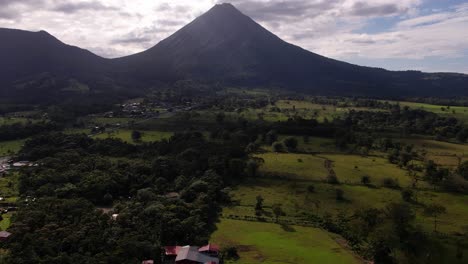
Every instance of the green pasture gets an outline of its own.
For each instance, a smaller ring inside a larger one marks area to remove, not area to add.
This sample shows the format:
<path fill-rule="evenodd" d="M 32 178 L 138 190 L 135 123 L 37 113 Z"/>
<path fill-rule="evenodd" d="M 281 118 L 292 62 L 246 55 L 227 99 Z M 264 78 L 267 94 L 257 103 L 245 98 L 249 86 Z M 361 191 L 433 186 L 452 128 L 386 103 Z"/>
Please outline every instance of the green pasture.
<path fill-rule="evenodd" d="M 334 215 L 343 212 L 352 213 L 359 209 L 374 208 L 385 208 L 390 202 L 403 202 L 400 190 L 384 188 L 374 188 L 363 186 L 343 185 L 334 185 L 323 183 L 316 183 L 269 179 L 253 179 L 233 190 L 231 194 L 237 205 L 225 208 L 223 212 L 224 215 L 255 216 L 256 196 L 261 195 L 264 199 L 264 211 L 273 218 L 271 206 L 275 204 L 281 204 L 286 214 L 285 219 L 301 219 L 304 214 L 311 213 L 319 215 L 329 214 Z M 418 213 L 416 218 L 428 231 L 432 231 L 433 219 L 423 215 L 423 209 L 425 205 L 434 203 L 443 205 L 446 209 L 447 213 L 441 216 L 439 220 L 439 231 L 451 235 L 457 232 L 462 232 L 468 225 L 466 216 L 468 211 L 468 195 L 462 195 L 424 190 L 416 191 L 415 196 L 416 202 L 410 203 Z M 336 188 L 344 191 L 345 201 L 336 201 Z M 310 185 L 314 186 L 314 192 L 307 191 Z"/>
<path fill-rule="evenodd" d="M 407 138 L 399 140 L 406 144 L 410 144 L 414 145 L 416 151 L 424 156 L 425 160 L 432 160 L 438 164 L 445 166 L 449 166 L 453 167 L 458 165 L 460 161 L 468 161 L 468 144 L 456 143 L 445 142 L 428 139 L 420 138 Z"/>
<path fill-rule="evenodd" d="M 389 163 L 387 159 L 373 156 L 366 157 L 357 155 L 337 154 L 320 154 L 314 155 L 306 154 L 284 153 L 278 153 L 268 152 L 270 153 L 259 154 L 255 156 L 264 160 L 260 168 L 261 172 L 274 175 L 281 178 L 316 181 L 325 181 L 329 171 L 324 166 L 325 160 L 332 160 L 332 168 L 341 183 L 350 184 L 361 184 L 361 180 L 363 176 L 369 176 L 373 185 L 382 186 L 383 180 L 387 178 L 391 178 L 397 180 L 401 187 L 407 187 L 411 185 L 412 181 L 411 177 L 407 175 L 406 171 L 393 164 Z M 420 187 L 429 187 L 425 184 L 420 182 Z"/>
<path fill-rule="evenodd" d="M 34 120 L 33 119 L 18 117 L 0 117 L 0 126 L 7 125 L 9 125 L 17 123 L 25 124 L 29 122 L 34 122 Z"/>
<path fill-rule="evenodd" d="M 131 122 L 138 122 L 139 120 L 140 119 L 128 118 L 113 118 L 97 117 L 99 118 L 94 118 L 90 120 L 90 123 L 92 123 L 96 125 L 114 125 L 119 124 L 122 126 L 128 125 Z"/>
<path fill-rule="evenodd" d="M 21 148 L 23 145 L 25 141 L 26 140 L 15 140 L 11 141 L 0 141 L 0 157 L 3 156 L 5 156 L 17 153 Z"/>
<path fill-rule="evenodd" d="M 261 165 L 260 170 L 265 173 L 272 173 L 283 178 L 318 181 L 325 180 L 328 174 L 328 173 L 324 166 L 325 159 L 317 156 L 306 154 L 284 153 L 274 153 L 270 152 L 268 153 L 260 154 L 254 156 L 264 160 L 264 164 Z"/>
<path fill-rule="evenodd" d="M 125 142 L 130 143 L 135 143 L 132 138 L 132 130 L 120 129 L 116 130 L 110 130 L 110 131 L 95 135 L 94 137 L 97 138 L 101 139 L 112 138 L 116 138 L 120 139 Z M 149 142 L 160 141 L 164 139 L 169 139 L 174 134 L 173 132 L 157 131 L 139 131 L 142 133 L 141 142 Z"/>
<path fill-rule="evenodd" d="M 412 181 L 411 177 L 406 173 L 408 172 L 391 163 L 385 158 L 371 156 L 367 157 L 355 155 L 335 154 L 319 155 L 333 162 L 333 168 L 337 176 L 341 183 L 354 184 L 360 184 L 363 176 L 369 176 L 373 185 L 381 186 L 384 179 L 387 178 L 391 178 L 397 180 L 401 187 L 407 187 L 411 185 Z"/>
<path fill-rule="evenodd" d="M 298 143 L 298 148 L 297 146 L 298 151 L 303 152 L 339 152 L 336 147 L 335 144 L 335 140 L 330 138 L 313 137 L 309 137 L 307 141 L 305 140 L 303 136 L 292 136 L 297 139 Z M 280 135 L 278 138 L 279 141 L 283 141 L 286 138 L 291 136 L 285 135 Z M 265 146 L 267 151 L 268 151 L 272 150 L 270 146 Z"/>
<path fill-rule="evenodd" d="M 211 242 L 218 244 L 222 247 L 235 246 L 241 259 L 232 263 L 245 264 L 255 264 L 259 263 L 268 264 L 301 263 L 327 263 L 331 264 L 340 263 L 362 263 L 357 257 L 338 243 L 339 237 L 333 235 L 323 230 L 316 228 L 296 226 L 290 226 L 286 227 L 276 224 L 268 223 L 248 222 L 224 219 L 217 225 L 217 231 L 212 235 Z"/>
<path fill-rule="evenodd" d="M 392 101 L 388 101 L 391 103 L 398 103 L 401 107 L 407 106 L 413 109 L 420 109 L 426 111 L 431 112 L 447 117 L 454 117 L 464 122 L 468 122 L 468 107 L 458 106 L 451 106 L 437 105 L 422 103 L 412 102 L 398 101 L 400 102 Z"/>

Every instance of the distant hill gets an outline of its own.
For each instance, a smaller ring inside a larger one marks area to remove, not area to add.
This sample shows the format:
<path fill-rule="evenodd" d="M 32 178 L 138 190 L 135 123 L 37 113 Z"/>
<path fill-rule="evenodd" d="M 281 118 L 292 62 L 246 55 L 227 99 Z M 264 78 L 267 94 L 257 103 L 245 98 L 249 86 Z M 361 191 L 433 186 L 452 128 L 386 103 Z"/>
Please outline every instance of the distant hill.
<path fill-rule="evenodd" d="M 369 96 L 380 97 L 425 96 L 468 96 L 468 76 L 463 74 L 437 73 L 432 74 L 413 71 L 389 71 L 382 69 L 358 66 L 324 57 L 283 41 L 229 4 L 221 4 L 216 6 L 166 39 L 146 51 L 133 55 L 112 60 L 99 57 L 88 51 L 64 44 L 46 32 L 30 32 L 0 28 L 0 93 L 7 94 L 23 94 L 25 87 L 31 92 L 38 87 L 43 90 L 51 89 L 64 95 L 74 92 L 132 93 L 147 87 L 164 82 L 172 83 L 178 80 L 187 79 L 203 82 L 255 87 L 274 87 L 313 94 Z"/>
<path fill-rule="evenodd" d="M 111 77 L 108 73 L 111 66 L 111 61 L 100 57 L 86 50 L 65 44 L 45 31 L 35 32 L 0 28 L 0 95 L 4 97 L 14 97 L 26 101 L 59 100 L 74 94 L 81 94 L 95 92 L 100 92 L 99 89 L 106 89 L 113 86 Z"/>

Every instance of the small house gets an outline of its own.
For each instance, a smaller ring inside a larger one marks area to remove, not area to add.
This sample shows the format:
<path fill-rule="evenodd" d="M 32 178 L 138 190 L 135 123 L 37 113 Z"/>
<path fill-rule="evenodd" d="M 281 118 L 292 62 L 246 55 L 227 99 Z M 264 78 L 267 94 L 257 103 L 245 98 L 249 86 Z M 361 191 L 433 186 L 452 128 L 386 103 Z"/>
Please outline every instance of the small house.
<path fill-rule="evenodd" d="M 2 242 L 7 240 L 12 234 L 9 232 L 5 231 L 1 231 L 0 234 L 0 241 Z"/>
<path fill-rule="evenodd" d="M 199 251 L 200 253 L 213 257 L 218 257 L 219 255 L 219 246 L 209 243 L 209 244 L 200 248 Z"/>
<path fill-rule="evenodd" d="M 217 246 L 210 244 L 201 248 L 193 246 L 186 246 L 182 247 L 178 246 L 170 246 L 164 247 L 165 254 L 163 263 L 166 264 L 219 264 L 219 260 L 218 255 L 219 250 Z"/>

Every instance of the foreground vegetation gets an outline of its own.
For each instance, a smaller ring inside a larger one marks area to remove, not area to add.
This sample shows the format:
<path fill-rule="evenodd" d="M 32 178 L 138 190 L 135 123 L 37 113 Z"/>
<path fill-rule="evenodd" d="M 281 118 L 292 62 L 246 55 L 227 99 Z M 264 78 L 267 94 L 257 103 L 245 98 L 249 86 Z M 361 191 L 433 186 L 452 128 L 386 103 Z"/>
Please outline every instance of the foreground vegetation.
<path fill-rule="evenodd" d="M 272 91 L 225 89 L 216 92 L 201 90 L 199 95 L 187 96 L 186 90 L 174 90 L 152 93 L 145 97 L 110 106 L 94 106 L 81 111 L 63 105 L 37 110 L 31 117 L 15 119 L 5 116 L 0 124 L 0 156 L 9 156 L 15 161 L 27 160 L 39 166 L 21 168 L 0 179 L 0 194 L 20 209 L 3 214 L 0 227 L 14 233 L 8 242 L 1 245 L 5 263 L 140 263 L 144 259 L 159 259 L 161 246 L 180 244 L 200 245 L 210 241 L 221 245 L 227 263 L 362 263 L 366 260 L 381 263 L 465 263 L 468 255 L 468 164 L 466 156 L 468 131 L 463 120 L 439 111 L 437 107 L 423 108 L 416 104 L 389 102 L 368 99 L 309 97 Z"/>

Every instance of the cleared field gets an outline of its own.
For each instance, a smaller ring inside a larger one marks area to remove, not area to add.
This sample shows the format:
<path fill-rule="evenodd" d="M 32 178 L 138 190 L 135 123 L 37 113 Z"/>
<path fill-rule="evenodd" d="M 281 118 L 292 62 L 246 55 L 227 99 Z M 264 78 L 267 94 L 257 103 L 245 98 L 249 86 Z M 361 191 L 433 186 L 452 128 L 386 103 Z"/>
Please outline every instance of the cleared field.
<path fill-rule="evenodd" d="M 35 120 L 26 118 L 8 117 L 0 117 L 0 126 L 5 125 L 10 125 L 15 123 L 19 123 L 24 124 L 28 122 L 35 122 L 33 121 Z"/>
<path fill-rule="evenodd" d="M 94 118 L 90 120 L 90 122 L 95 124 L 102 125 L 108 125 L 117 124 L 126 125 L 130 122 L 136 122 L 140 119 L 126 118 L 108 118 L 101 117 L 97 118 Z"/>
<path fill-rule="evenodd" d="M 312 155 L 304 154 L 282 153 L 266 153 L 264 154 L 256 155 L 256 157 L 264 159 L 264 163 L 261 167 L 261 171 L 276 174 L 274 175 L 292 179 L 311 180 L 319 181 L 321 180 L 325 180 L 328 173 L 324 166 L 325 159 Z"/>
<path fill-rule="evenodd" d="M 10 155 L 18 152 L 24 144 L 25 140 L 15 140 L 11 141 L 6 141 L 0 142 L 0 157 Z"/>
<path fill-rule="evenodd" d="M 117 130 L 115 131 L 102 133 L 95 136 L 95 138 L 103 139 L 108 138 L 118 138 L 125 142 L 131 143 L 135 143 L 132 138 L 132 130 Z M 159 141 L 164 139 L 168 139 L 174 134 L 173 132 L 153 131 L 140 131 L 142 135 L 141 140 L 141 142 L 150 142 Z"/>
<path fill-rule="evenodd" d="M 239 260 L 232 263 L 247 264 L 261 263 L 268 264 L 301 263 L 347 263 L 361 263 L 353 254 L 338 244 L 335 240 L 338 238 L 323 230 L 309 227 L 291 226 L 284 228 L 280 225 L 268 223 L 247 222 L 224 219 L 217 225 L 218 229 L 212 236 L 211 241 L 218 244 L 223 247 L 230 246 L 235 246 L 238 250 L 240 256 Z"/>
<path fill-rule="evenodd" d="M 390 202 L 403 202 L 400 191 L 386 188 L 371 188 L 360 186 L 341 185 L 337 186 L 323 183 L 312 183 L 316 190 L 311 193 L 306 189 L 311 183 L 266 179 L 257 179 L 245 184 L 232 191 L 232 198 L 239 205 L 225 208 L 223 212 L 224 215 L 255 216 L 256 196 L 261 195 L 264 199 L 264 209 L 268 214 L 272 215 L 270 207 L 275 204 L 281 204 L 287 219 L 295 219 L 300 218 L 306 213 L 313 213 L 319 215 L 329 214 L 334 215 L 340 212 L 352 213 L 358 209 L 373 208 L 385 208 Z M 438 221 L 439 231 L 448 234 L 465 230 L 468 225 L 466 221 L 466 215 L 468 211 L 468 195 L 461 195 L 428 191 L 416 191 L 415 196 L 418 203 L 411 204 L 418 213 L 417 219 L 428 231 L 432 231 L 434 220 L 423 215 L 423 205 L 434 203 L 443 205 L 447 212 L 439 217 Z M 335 192 L 338 188 L 344 191 L 345 201 L 336 201 Z"/>
<path fill-rule="evenodd" d="M 346 155 L 335 154 L 331 155 L 320 155 L 321 157 L 325 157 L 333 162 L 333 167 L 340 182 L 351 184 L 359 184 L 363 176 L 369 176 L 373 185 L 381 186 L 384 179 L 389 178 L 396 179 L 402 187 L 407 187 L 411 185 L 411 178 L 408 176 L 406 171 L 393 164 L 389 163 L 387 159 L 376 157 L 365 157 L 354 155 Z"/>
<path fill-rule="evenodd" d="M 298 142 L 298 146 L 297 149 L 302 152 L 339 152 L 336 148 L 334 139 L 327 138 L 313 137 L 309 137 L 307 143 L 304 139 L 304 137 L 299 136 L 295 136 Z M 290 136 L 286 135 L 280 135 L 278 138 L 279 142 Z M 269 152 L 271 150 L 271 146 L 266 146 L 266 148 Z"/>
<path fill-rule="evenodd" d="M 383 188 L 375 189 L 362 186 L 357 186 L 341 185 L 337 186 L 323 183 L 313 183 L 266 179 L 260 179 L 241 186 L 232 192 L 232 199 L 239 202 L 239 206 L 231 207 L 225 209 L 224 213 L 234 215 L 241 215 L 254 216 L 255 212 L 254 208 L 256 201 L 256 196 L 260 195 L 265 199 L 264 204 L 267 209 L 274 204 L 281 204 L 286 213 L 286 217 L 299 217 L 304 213 L 313 213 L 321 215 L 328 213 L 334 215 L 341 211 L 345 211 L 352 212 L 357 209 L 366 208 L 383 208 L 390 202 L 396 202 L 401 201 L 401 196 L 399 191 Z M 346 201 L 337 201 L 335 194 L 338 188 L 343 190 Z M 315 191 L 311 193 L 307 189 L 309 185 L 315 186 Z"/>
<path fill-rule="evenodd" d="M 436 105 L 423 103 L 411 102 L 399 101 L 401 102 L 392 101 L 388 101 L 391 103 L 399 103 L 401 107 L 402 106 L 407 106 L 411 108 L 412 109 L 420 109 L 426 111 L 431 112 L 447 117 L 454 117 L 464 122 L 468 122 L 468 107 L 458 106 L 452 106 Z"/>
<path fill-rule="evenodd" d="M 341 183 L 350 184 L 360 184 L 363 176 L 370 176 L 372 185 L 381 186 L 385 178 L 397 179 L 401 187 L 406 187 L 411 185 L 412 179 L 408 176 L 406 171 L 393 164 L 389 163 L 386 159 L 378 157 L 365 157 L 356 155 L 336 154 L 322 154 L 318 155 L 285 153 L 266 153 L 255 156 L 263 159 L 264 163 L 260 169 L 262 172 L 275 175 L 282 178 L 317 181 L 325 181 L 329 171 L 324 166 L 325 160 L 332 160 L 332 167 Z M 425 184 L 420 182 L 420 187 L 427 187 Z"/>
<path fill-rule="evenodd" d="M 4 220 L 0 221 L 0 230 L 6 230 L 10 227 L 11 223 L 11 219 L 12 215 L 11 213 L 7 213 L 2 215 L 3 219 Z"/>
<path fill-rule="evenodd" d="M 458 144 L 427 139 L 417 138 L 407 138 L 399 141 L 408 144 L 412 144 L 415 146 L 415 150 L 421 153 L 425 153 L 425 160 L 432 160 L 437 163 L 441 165 L 448 166 L 457 166 L 459 163 L 459 161 L 464 161 L 468 160 L 468 144 L 464 144 L 458 143 Z"/>

